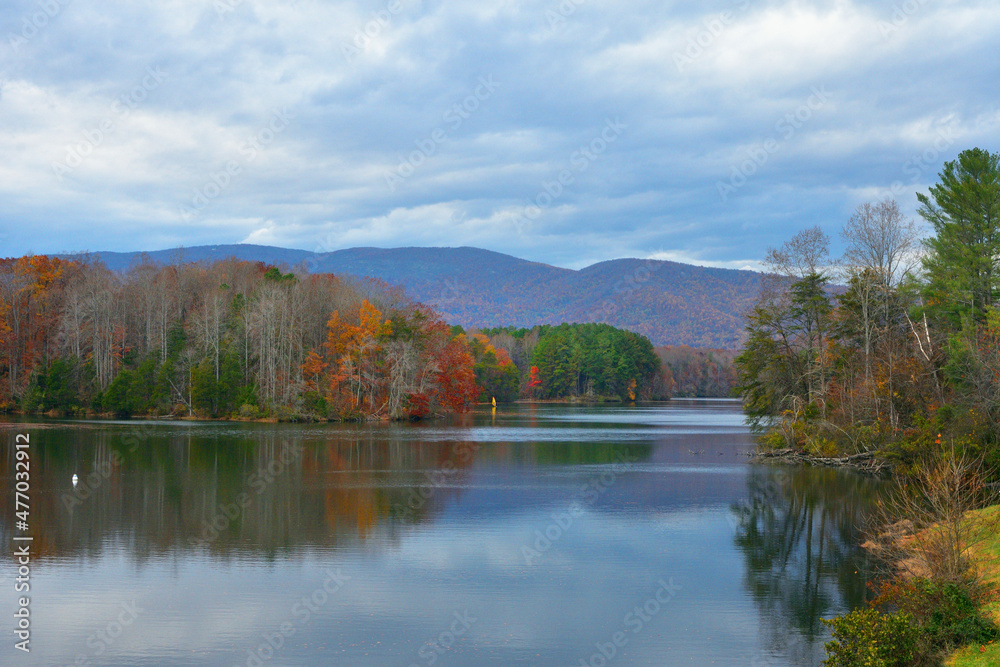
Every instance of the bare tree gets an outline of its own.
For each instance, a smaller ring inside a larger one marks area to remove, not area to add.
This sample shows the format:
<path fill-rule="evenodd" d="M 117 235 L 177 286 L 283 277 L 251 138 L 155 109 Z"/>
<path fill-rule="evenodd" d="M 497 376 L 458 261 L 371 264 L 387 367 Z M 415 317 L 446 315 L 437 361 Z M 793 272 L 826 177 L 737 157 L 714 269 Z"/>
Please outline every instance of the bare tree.
<path fill-rule="evenodd" d="M 882 527 L 879 539 L 866 545 L 881 551 L 887 561 L 907 575 L 929 577 L 937 580 L 959 584 L 977 581 L 984 574 L 975 570 L 970 553 L 978 545 L 992 539 L 998 527 L 997 516 L 972 513 L 996 500 L 996 493 L 985 482 L 989 476 L 982 460 L 952 451 L 937 463 L 921 466 L 913 479 L 899 481 L 895 492 L 883 503 L 878 522 Z"/>
<path fill-rule="evenodd" d="M 164 275 L 168 270 L 143 256 L 138 264 L 131 267 L 125 277 L 128 288 L 130 330 L 141 354 L 145 355 L 158 349 L 163 359 L 167 357 L 167 332 L 170 326 L 169 319 L 172 289 L 164 283 Z"/>
<path fill-rule="evenodd" d="M 278 383 L 280 327 L 280 314 L 284 290 L 278 285 L 264 285 L 257 293 L 247 309 L 248 328 L 247 333 L 249 340 L 251 354 L 256 358 L 258 385 L 262 399 L 269 405 L 276 403 L 278 388 Z"/>
<path fill-rule="evenodd" d="M 424 391 L 424 387 L 416 385 L 424 380 L 419 373 L 420 367 L 420 361 L 416 350 L 411 340 L 392 340 L 385 347 L 387 364 L 389 368 L 387 409 L 390 417 L 397 418 L 403 414 L 404 400 L 409 393 Z"/>
<path fill-rule="evenodd" d="M 765 257 L 764 264 L 768 272 L 794 279 L 799 280 L 811 274 L 821 274 L 826 267 L 825 263 L 829 257 L 829 238 L 818 225 L 799 232 L 779 248 L 769 248 Z"/>
<path fill-rule="evenodd" d="M 898 285 L 905 274 L 913 269 L 917 262 L 918 232 L 914 222 L 906 218 L 895 200 L 887 198 L 875 203 L 867 202 L 860 205 L 840 233 L 847 244 L 844 257 L 845 264 L 851 269 L 857 271 L 869 270 L 876 276 L 886 291 Z"/>
<path fill-rule="evenodd" d="M 764 261 L 769 274 L 763 281 L 757 309 L 759 315 L 770 311 L 774 323 L 784 320 L 782 313 L 790 315 L 790 331 L 800 344 L 804 342 L 806 388 L 806 402 L 811 404 L 815 399 L 825 397 L 829 367 L 828 351 L 826 343 L 829 305 L 825 287 L 829 262 L 829 238 L 818 225 L 799 232 L 779 248 L 769 248 Z M 789 355 L 794 356 L 787 336 L 784 332 L 780 337 Z"/>
<path fill-rule="evenodd" d="M 882 418 L 883 404 L 887 405 L 890 423 L 895 427 L 899 418 L 893 401 L 896 358 L 905 348 L 903 341 L 909 333 L 903 325 L 905 310 L 899 299 L 899 286 L 917 262 L 916 251 L 918 243 L 917 229 L 914 223 L 905 217 L 895 200 L 888 199 L 860 204 L 840 234 L 847 244 L 842 262 L 855 292 L 857 315 L 863 346 L 865 384 L 877 418 Z M 888 387 L 883 398 L 878 389 L 879 383 L 873 381 L 873 363 L 876 345 L 879 349 L 878 362 L 884 369 L 884 378 Z"/>
<path fill-rule="evenodd" d="M 121 316 L 122 304 L 120 279 L 99 262 L 88 266 L 84 272 L 79 294 L 81 309 L 74 326 L 81 328 L 88 334 L 88 343 L 83 352 L 85 356 L 89 351 L 98 387 L 103 390 L 108 386 L 117 373 L 125 329 Z"/>
<path fill-rule="evenodd" d="M 195 327 L 196 339 L 203 351 L 212 357 L 216 382 L 219 378 L 223 335 L 225 328 L 225 322 L 228 315 L 228 294 L 219 287 L 209 285 L 200 297 L 200 305 L 192 317 Z"/>

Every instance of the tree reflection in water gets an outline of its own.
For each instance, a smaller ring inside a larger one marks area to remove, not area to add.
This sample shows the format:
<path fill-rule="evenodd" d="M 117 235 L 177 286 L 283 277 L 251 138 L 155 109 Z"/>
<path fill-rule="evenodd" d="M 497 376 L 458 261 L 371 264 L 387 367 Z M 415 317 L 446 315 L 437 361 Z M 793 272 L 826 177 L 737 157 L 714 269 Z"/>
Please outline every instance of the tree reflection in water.
<path fill-rule="evenodd" d="M 474 464 L 503 471 L 516 467 L 598 464 L 649 459 L 649 444 L 480 443 L 466 440 L 420 441 L 420 429 L 393 430 L 394 438 L 376 438 L 374 429 L 212 424 L 187 427 L 156 425 L 151 427 L 95 423 L 33 427 L 32 478 L 34 523 L 40 527 L 31 545 L 32 557 L 99 557 L 109 549 L 123 547 L 139 562 L 195 550 L 217 558 L 275 557 L 319 549 L 336 549 L 374 540 L 373 549 L 395 543 L 402 528 L 432 523 L 448 504 L 465 494 Z M 9 540 L 15 510 L 13 494 L 0 494 L 0 541 Z M 0 479 L 13 479 L 14 449 L 0 456 Z M 141 443 L 132 447 L 137 429 L 143 429 Z M 71 486 L 72 474 L 79 474 L 79 487 Z"/>
<path fill-rule="evenodd" d="M 864 526 L 876 501 L 882 482 L 847 471 L 825 468 L 761 466 L 753 466 L 748 478 L 748 499 L 732 506 L 736 545 L 745 556 L 745 585 L 761 612 L 763 644 L 768 654 L 755 661 L 759 665 L 771 664 L 767 656 L 779 656 L 795 665 L 819 664 L 829 632 L 820 621 L 865 604 L 869 593 L 867 586 L 874 565 L 859 546 Z"/>

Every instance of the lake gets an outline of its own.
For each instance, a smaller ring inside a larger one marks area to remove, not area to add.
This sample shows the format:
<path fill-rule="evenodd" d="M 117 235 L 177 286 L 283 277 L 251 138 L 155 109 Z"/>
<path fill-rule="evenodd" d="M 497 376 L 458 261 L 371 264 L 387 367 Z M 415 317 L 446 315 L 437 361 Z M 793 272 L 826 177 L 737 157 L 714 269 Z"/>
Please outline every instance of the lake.
<path fill-rule="evenodd" d="M 737 401 L 677 401 L 668 405 L 597 407 L 519 405 L 426 423 L 362 425 L 136 421 L 102 422 L 33 420 L 0 422 L 6 447 L 0 461 L 0 536 L 5 546 L 0 565 L 0 663 L 13 665 L 438 666 L 525 665 L 572 667 L 612 665 L 819 665 L 829 633 L 820 620 L 864 604 L 871 566 L 857 546 L 858 531 L 878 492 L 878 482 L 846 471 L 750 464 L 752 444 Z M 13 549 L 30 543 L 30 655 L 13 649 L 18 573 Z M 30 525 L 27 532 L 15 529 L 15 434 L 30 434 Z"/>

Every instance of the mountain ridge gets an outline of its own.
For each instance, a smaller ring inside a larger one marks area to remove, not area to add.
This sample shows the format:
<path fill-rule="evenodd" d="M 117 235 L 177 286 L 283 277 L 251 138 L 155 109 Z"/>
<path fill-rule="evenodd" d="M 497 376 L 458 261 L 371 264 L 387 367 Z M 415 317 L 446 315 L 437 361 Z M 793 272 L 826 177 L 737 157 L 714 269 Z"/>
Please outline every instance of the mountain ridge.
<path fill-rule="evenodd" d="M 253 244 L 219 244 L 140 252 L 97 252 L 74 255 L 97 256 L 112 270 L 123 271 L 144 258 L 155 263 L 213 261 L 232 257 L 298 269 L 377 278 L 399 286 L 412 298 L 437 309 L 448 322 L 468 327 L 487 327 L 511 325 L 519 327 L 566 322 L 603 322 L 648 336 L 655 345 L 683 344 L 702 347 L 737 349 L 743 340 L 743 314 L 749 310 L 759 290 L 760 274 L 747 270 L 704 267 L 663 260 L 628 258 L 607 260 L 576 270 L 523 259 L 495 251 L 467 246 L 453 247 L 351 248 L 322 253 Z"/>

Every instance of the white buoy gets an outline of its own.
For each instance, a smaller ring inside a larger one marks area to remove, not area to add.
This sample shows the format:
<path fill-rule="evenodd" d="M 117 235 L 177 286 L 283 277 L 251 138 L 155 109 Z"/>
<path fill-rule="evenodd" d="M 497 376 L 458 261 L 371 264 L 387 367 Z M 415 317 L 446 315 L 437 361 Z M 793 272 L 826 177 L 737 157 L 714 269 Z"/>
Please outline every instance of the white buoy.
<path fill-rule="evenodd" d="M 75 488 L 78 484 L 78 478 L 77 474 L 73 474 L 72 479 L 72 483 L 74 487 Z"/>

